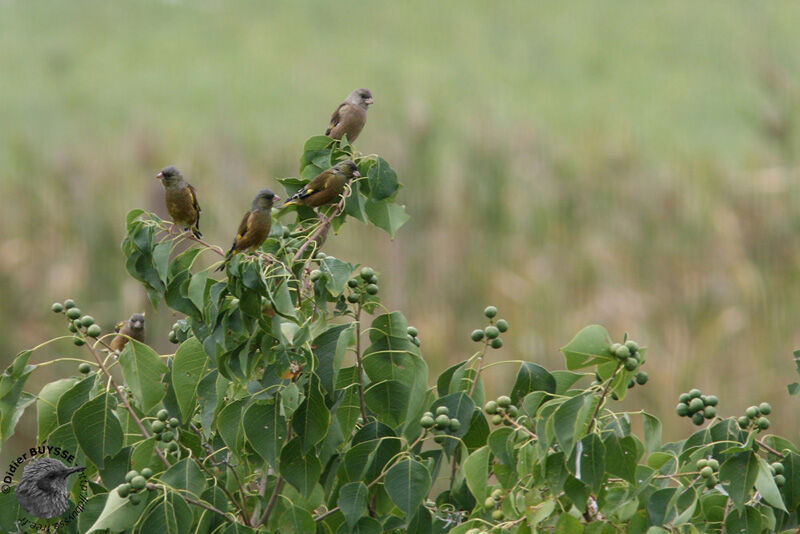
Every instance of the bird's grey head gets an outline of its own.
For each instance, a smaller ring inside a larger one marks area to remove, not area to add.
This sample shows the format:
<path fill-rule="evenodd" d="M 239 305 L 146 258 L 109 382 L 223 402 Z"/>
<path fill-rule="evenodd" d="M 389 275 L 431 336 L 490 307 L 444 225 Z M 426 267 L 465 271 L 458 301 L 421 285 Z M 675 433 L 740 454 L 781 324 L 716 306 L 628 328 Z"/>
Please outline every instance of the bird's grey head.
<path fill-rule="evenodd" d="M 160 179 L 165 187 L 180 185 L 183 181 L 183 177 L 179 170 L 174 166 L 170 165 L 162 169 L 156 177 L 158 179 Z"/>
<path fill-rule="evenodd" d="M 21 480 L 16 489 L 16 496 L 22 507 L 32 515 L 39 518 L 51 518 L 65 513 L 69 507 L 67 496 L 67 479 L 70 474 L 84 470 L 84 467 L 68 467 L 58 460 L 51 458 L 41 458 L 31 462 L 25 469 Z"/>
<path fill-rule="evenodd" d="M 271 210 L 274 202 L 280 200 L 271 189 L 266 188 L 261 190 L 260 190 L 254 198 L 252 202 L 251 211 L 267 211 Z"/>
<path fill-rule="evenodd" d="M 145 314 L 135 313 L 130 317 L 129 322 L 130 328 L 137 330 L 143 330 L 145 323 Z"/>
<path fill-rule="evenodd" d="M 362 88 L 353 91 L 348 97 L 347 101 L 353 104 L 358 105 L 365 109 L 374 102 L 371 92 L 367 88 Z"/>
<path fill-rule="evenodd" d="M 353 160 L 348 159 L 338 163 L 332 169 L 334 173 L 341 174 L 345 175 L 348 179 L 361 176 L 356 165 Z"/>

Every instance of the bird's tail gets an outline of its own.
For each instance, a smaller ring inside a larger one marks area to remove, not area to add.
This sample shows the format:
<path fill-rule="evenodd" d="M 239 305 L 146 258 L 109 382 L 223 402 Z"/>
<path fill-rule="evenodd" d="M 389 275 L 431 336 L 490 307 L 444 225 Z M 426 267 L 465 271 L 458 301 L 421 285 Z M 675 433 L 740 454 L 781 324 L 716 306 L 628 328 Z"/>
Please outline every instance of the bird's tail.
<path fill-rule="evenodd" d="M 225 268 L 229 260 L 230 260 L 234 253 L 234 248 L 232 247 L 226 254 L 223 263 L 215 269 L 215 272 L 223 271 Z"/>
<path fill-rule="evenodd" d="M 294 196 L 290 198 L 279 207 L 283 208 L 294 205 L 300 205 L 299 198 Z"/>

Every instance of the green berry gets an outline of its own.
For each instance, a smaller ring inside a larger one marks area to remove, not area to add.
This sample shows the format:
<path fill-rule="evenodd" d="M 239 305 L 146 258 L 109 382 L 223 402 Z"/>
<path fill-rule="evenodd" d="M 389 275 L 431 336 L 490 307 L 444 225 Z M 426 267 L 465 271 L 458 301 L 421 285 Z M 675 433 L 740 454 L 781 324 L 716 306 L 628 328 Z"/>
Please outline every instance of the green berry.
<path fill-rule="evenodd" d="M 460 427 L 460 421 L 455 418 L 451 418 L 449 422 L 449 428 L 451 432 L 457 432 Z"/>
<path fill-rule="evenodd" d="M 482 340 L 484 336 L 484 331 L 480 329 L 475 329 L 471 334 L 471 339 L 476 342 L 478 342 Z"/>
<path fill-rule="evenodd" d="M 73 336 L 73 343 L 77 346 L 81 346 L 85 344 L 85 343 L 84 339 L 79 336 L 75 335 L 77 336 Z"/>
<path fill-rule="evenodd" d="M 158 420 L 163 421 L 167 421 L 168 417 L 169 419 L 169 414 L 167 410 L 166 409 L 162 409 L 158 411 L 157 416 Z"/>
<path fill-rule="evenodd" d="M 378 276 L 375 274 L 373 274 L 367 281 L 368 283 L 373 284 L 377 284 L 378 282 Z"/>
<path fill-rule="evenodd" d="M 719 482 L 717 478 L 717 477 L 712 476 L 706 480 L 705 484 L 708 489 L 714 488 L 718 483 Z"/>
<path fill-rule="evenodd" d="M 494 306 L 489 306 L 485 308 L 484 313 L 486 317 L 491 319 L 497 315 L 497 308 Z"/>
<path fill-rule="evenodd" d="M 776 474 L 783 474 L 784 472 L 784 467 L 782 463 L 778 462 L 775 462 L 771 464 L 771 465 L 775 471 Z"/>
<path fill-rule="evenodd" d="M 435 423 L 433 417 L 423 416 L 420 420 L 420 425 L 424 428 L 431 428 Z"/>
<path fill-rule="evenodd" d="M 715 408 L 711 406 L 707 406 L 703 411 L 704 417 L 707 419 L 711 419 L 715 417 L 716 415 L 716 410 Z"/>
<path fill-rule="evenodd" d="M 688 393 L 682 393 L 679 397 L 679 402 L 687 404 L 690 402 L 691 398 Z"/>
<path fill-rule="evenodd" d="M 497 488 L 491 492 L 491 496 L 495 501 L 499 501 L 503 494 L 503 492 L 501 489 Z"/>
<path fill-rule="evenodd" d="M 746 409 L 745 415 L 749 418 L 752 419 L 756 418 L 759 414 L 759 408 L 755 406 L 751 406 Z"/>
<path fill-rule="evenodd" d="M 633 353 L 637 352 L 639 348 L 638 344 L 634 341 L 633 340 L 629 340 L 625 342 L 625 346 L 628 348 L 631 353 Z"/>
<path fill-rule="evenodd" d="M 64 310 L 64 306 L 60 303 L 57 302 L 52 304 L 51 309 L 54 313 L 59 313 L 63 311 Z"/>
<path fill-rule="evenodd" d="M 764 417 L 760 417 L 757 421 L 757 427 L 761 430 L 765 430 L 769 428 L 770 424 L 770 422 L 768 418 Z"/>
<path fill-rule="evenodd" d="M 742 416 L 737 419 L 738 424 L 741 429 L 746 429 L 749 425 L 749 423 L 750 419 L 746 416 Z"/>
<path fill-rule="evenodd" d="M 765 402 L 762 402 L 758 407 L 759 412 L 763 415 L 769 415 L 771 412 L 771 407 L 769 403 Z"/>
<path fill-rule="evenodd" d="M 130 484 L 132 488 L 138 490 L 143 489 L 146 485 L 146 481 L 144 477 L 140 475 L 136 475 L 130 482 Z"/>
<path fill-rule="evenodd" d="M 647 382 L 649 378 L 648 373 L 644 371 L 640 371 L 636 374 L 635 378 L 636 382 L 640 385 L 645 385 Z"/>
<path fill-rule="evenodd" d="M 359 302 L 360 298 L 359 294 L 353 293 L 352 293 L 347 296 L 347 300 L 348 302 L 353 304 Z"/>
<path fill-rule="evenodd" d="M 511 405 L 511 401 L 510 397 L 506 395 L 501 396 L 497 398 L 497 403 L 499 407 L 503 408 L 507 408 Z"/>
<path fill-rule="evenodd" d="M 708 465 L 708 460 L 703 458 L 698 460 L 697 459 L 696 466 L 698 470 Z"/>
<path fill-rule="evenodd" d="M 91 337 L 95 338 L 99 337 L 102 332 L 101 327 L 95 324 L 93 324 L 88 327 L 87 331 L 87 335 Z"/>
<path fill-rule="evenodd" d="M 64 302 L 64 307 L 67 309 L 74 308 L 75 306 L 75 302 L 71 299 L 66 299 Z"/>
<path fill-rule="evenodd" d="M 375 295 L 378 293 L 379 289 L 377 285 L 373 284 L 369 284 L 366 288 L 366 292 L 371 295 Z"/>
<path fill-rule="evenodd" d="M 688 394 L 689 394 L 690 398 L 697 398 L 701 397 L 702 393 L 699 389 L 695 388 L 691 390 L 690 390 Z"/>
<path fill-rule="evenodd" d="M 141 497 L 135 494 L 131 494 L 129 498 L 129 502 L 133 505 L 138 505 L 141 501 Z"/>
<path fill-rule="evenodd" d="M 326 258 L 327 257 L 326 253 L 325 253 L 321 251 L 317 251 L 315 255 L 315 259 L 320 260 L 322 260 Z"/>
<path fill-rule="evenodd" d="M 91 367 L 90 364 L 86 363 L 81 363 L 78 368 L 79 372 L 83 374 L 87 374 L 91 371 Z"/>
<path fill-rule="evenodd" d="M 700 398 L 694 398 L 690 401 L 689 406 L 689 408 L 692 413 L 698 412 L 704 409 L 705 405 L 704 404 Z"/>
<path fill-rule="evenodd" d="M 127 482 L 131 482 L 135 477 L 139 475 L 139 472 L 135 470 L 130 470 L 132 471 L 127 472 L 125 477 L 125 481 Z"/>
<path fill-rule="evenodd" d="M 70 323 L 68 326 L 69 331 L 73 333 L 77 333 L 78 330 L 77 329 L 74 325 L 75 324 Z"/>
<path fill-rule="evenodd" d="M 371 278 L 375 273 L 373 269 L 369 267 L 365 267 L 360 270 L 360 275 L 362 279 L 367 280 Z"/>
<path fill-rule="evenodd" d="M 147 467 L 146 467 L 141 470 L 141 474 L 145 479 L 149 479 L 153 476 L 153 472 L 151 468 Z"/>
<path fill-rule="evenodd" d="M 415 327 L 411 326 L 410 326 L 408 327 L 407 328 L 407 334 L 412 337 L 417 337 L 418 335 L 418 331 Z"/>
<path fill-rule="evenodd" d="M 490 339 L 494 339 L 498 337 L 500 332 L 499 333 L 499 329 L 495 326 L 492 325 L 485 328 L 485 333 L 487 338 Z"/>
<path fill-rule="evenodd" d="M 609 348 L 609 352 L 613 355 L 616 356 L 616 351 L 619 350 L 622 345 L 619 343 L 612 343 Z"/>
<path fill-rule="evenodd" d="M 497 503 L 495 501 L 492 497 L 487 497 L 484 502 L 484 504 L 485 508 L 489 509 L 493 509 L 495 508 Z"/>
<path fill-rule="evenodd" d="M 77 308 L 71 308 L 67 310 L 66 315 L 69 319 L 74 320 L 79 319 L 81 315 L 81 311 Z"/>
<path fill-rule="evenodd" d="M 717 406 L 718 402 L 718 397 L 717 397 L 713 395 L 709 395 L 708 397 L 707 395 L 705 402 L 707 406 Z"/>
<path fill-rule="evenodd" d="M 172 452 L 176 452 L 179 448 L 178 444 L 176 441 L 172 441 L 170 442 L 169 442 L 167 447 L 168 451 Z"/>
<path fill-rule="evenodd" d="M 498 337 L 499 338 L 492 339 L 490 343 L 490 346 L 494 349 L 500 349 L 503 345 L 503 344 L 502 340 Z"/>
<path fill-rule="evenodd" d="M 93 317 L 88 315 L 84 315 L 80 320 L 81 320 L 82 326 L 86 327 L 91 326 L 95 322 Z"/>
<path fill-rule="evenodd" d="M 619 397 L 617 393 L 616 392 L 612 392 L 611 397 L 613 400 L 618 401 L 619 399 Z"/>
<path fill-rule="evenodd" d="M 622 344 L 615 352 L 615 356 L 620 359 L 622 360 L 626 359 L 631 355 L 630 351 L 627 346 L 623 345 Z"/>
<path fill-rule="evenodd" d="M 155 421 L 151 424 L 151 428 L 155 433 L 159 433 L 164 431 L 165 427 L 164 423 L 161 421 Z"/>
<path fill-rule="evenodd" d="M 518 416 L 518 409 L 516 406 L 512 405 L 507 408 L 507 412 L 509 416 L 513 418 Z"/>
<path fill-rule="evenodd" d="M 357 287 L 359 283 L 357 279 L 353 278 L 353 279 L 348 280 L 348 286 L 351 288 L 355 288 Z"/>
<path fill-rule="evenodd" d="M 419 339 L 420 338 L 409 336 L 410 341 L 415 345 L 418 347 L 419 347 L 421 343 Z"/>
<path fill-rule="evenodd" d="M 504 319 L 500 319 L 496 322 L 496 326 L 501 333 L 503 333 L 507 331 L 509 326 L 507 321 Z"/>
<path fill-rule="evenodd" d="M 429 411 L 425 411 L 427 412 L 424 412 L 423 417 L 429 417 L 433 418 L 434 416 L 433 412 Z"/>
<path fill-rule="evenodd" d="M 503 420 L 502 416 L 498 414 L 492 416 L 492 422 L 494 425 L 498 425 L 502 424 Z"/>
<path fill-rule="evenodd" d="M 692 421 L 695 425 L 699 426 L 702 425 L 705 419 L 702 413 L 698 412 L 699 413 L 694 413 L 692 416 Z"/>
<path fill-rule="evenodd" d="M 636 380 L 632 379 L 628 381 L 627 388 L 630 389 L 634 387 L 635 385 L 635 381 Z"/>
<path fill-rule="evenodd" d="M 638 360 L 636 358 L 628 357 L 625 361 L 624 365 L 627 371 L 633 371 L 637 369 L 639 364 Z"/>
<path fill-rule="evenodd" d="M 171 442 L 174 438 L 174 433 L 171 431 L 167 430 L 162 433 L 162 441 L 167 442 Z"/>
<path fill-rule="evenodd" d="M 118 495 L 122 498 L 127 498 L 130 494 L 131 490 L 131 486 L 127 483 L 125 483 L 118 486 L 117 491 Z"/>
<path fill-rule="evenodd" d="M 309 275 L 311 282 L 315 282 L 320 279 L 323 275 L 322 271 L 316 269 L 312 271 L 311 270 L 310 277 Z"/>
<path fill-rule="evenodd" d="M 776 474 L 774 478 L 775 484 L 780 487 L 781 487 L 785 484 L 786 480 L 783 474 Z"/>
<path fill-rule="evenodd" d="M 435 413 L 437 416 L 442 415 L 449 415 L 449 408 L 446 406 L 439 406 L 438 408 L 437 406 Z"/>
<path fill-rule="evenodd" d="M 712 476 L 714 472 L 712 468 L 708 466 L 704 466 L 700 471 L 700 475 L 704 478 L 708 478 Z"/>
<path fill-rule="evenodd" d="M 492 512 L 492 519 L 497 520 L 495 521 L 500 521 L 504 519 L 504 514 L 502 510 L 497 509 Z"/>
<path fill-rule="evenodd" d="M 719 463 L 715 458 L 714 460 L 713 458 L 708 460 L 708 466 L 712 468 L 714 471 L 718 471 L 719 467 Z"/>
<path fill-rule="evenodd" d="M 496 401 L 490 400 L 491 401 L 487 401 L 484 407 L 486 413 L 492 415 L 497 414 L 498 410 L 498 405 Z"/>
<path fill-rule="evenodd" d="M 450 420 L 450 418 L 445 414 L 441 414 L 436 417 L 435 422 L 436 428 L 441 430 L 449 426 Z"/>
<path fill-rule="evenodd" d="M 171 331 L 168 335 L 168 341 L 174 344 L 178 344 L 178 339 L 177 335 L 175 331 Z"/>
<path fill-rule="evenodd" d="M 169 424 L 172 428 L 176 428 L 180 426 L 180 422 L 178 419 L 173 417 L 169 419 Z"/>

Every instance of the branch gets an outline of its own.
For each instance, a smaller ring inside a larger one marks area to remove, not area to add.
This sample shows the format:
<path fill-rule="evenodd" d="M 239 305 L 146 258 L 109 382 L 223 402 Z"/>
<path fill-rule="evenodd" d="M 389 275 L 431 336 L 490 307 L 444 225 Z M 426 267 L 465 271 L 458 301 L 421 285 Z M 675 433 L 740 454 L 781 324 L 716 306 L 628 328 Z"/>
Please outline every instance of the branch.
<path fill-rule="evenodd" d="M 755 441 L 759 446 L 763 448 L 767 451 L 777 456 L 782 459 L 785 459 L 785 455 L 764 443 L 763 441 L 756 439 L 755 440 Z"/>
<path fill-rule="evenodd" d="M 587 429 L 587 435 L 593 431 L 599 413 L 603 405 L 605 399 L 610 389 L 612 383 L 617 374 L 620 370 L 623 364 L 620 361 L 612 374 L 609 378 L 607 383 L 602 393 L 599 401 L 597 405 L 590 421 L 589 425 Z"/>
<path fill-rule="evenodd" d="M 345 202 L 352 189 L 348 183 L 341 199 L 334 207 L 331 213 L 298 249 L 292 260 L 292 264 L 298 261 L 309 244 L 322 234 L 331 224 L 334 218 L 340 214 L 344 208 Z"/>
<path fill-rule="evenodd" d="M 183 493 L 178 492 L 188 503 L 196 505 L 205 509 L 216 513 L 223 517 L 226 521 L 234 523 L 235 521 L 225 513 L 212 505 L 200 500 L 197 500 Z M 147 483 L 147 489 L 154 490 L 162 489 L 166 492 L 167 488 L 164 486 L 151 483 Z"/>

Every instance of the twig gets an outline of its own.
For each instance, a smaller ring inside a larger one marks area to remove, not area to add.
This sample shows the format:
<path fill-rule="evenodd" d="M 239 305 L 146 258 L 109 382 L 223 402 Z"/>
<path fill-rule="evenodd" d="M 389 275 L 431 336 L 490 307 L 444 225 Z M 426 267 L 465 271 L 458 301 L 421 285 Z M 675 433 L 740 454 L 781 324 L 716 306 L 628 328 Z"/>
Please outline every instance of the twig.
<path fill-rule="evenodd" d="M 339 215 L 344 208 L 345 202 L 351 191 L 349 183 L 344 191 L 341 199 L 334 207 L 330 214 L 309 237 L 298 249 L 292 260 L 292 264 L 296 262 L 301 258 L 303 253 L 310 243 L 314 241 L 318 236 L 322 234 L 324 230 L 330 226 L 334 218 Z"/>
<path fill-rule="evenodd" d="M 757 439 L 753 440 L 761 447 L 782 459 L 785 459 L 785 455 L 779 452 L 773 448 L 769 446 L 762 441 Z"/>
<path fill-rule="evenodd" d="M 621 368 L 623 364 L 620 361 L 612 374 L 609 378 L 607 383 L 602 393 L 591 419 L 589 425 L 587 429 L 587 435 L 593 431 L 598 415 L 606 397 L 607 396 L 614 379 Z"/>
<path fill-rule="evenodd" d="M 212 505 L 200 500 L 197 500 L 181 492 L 177 492 L 188 502 L 201 507 L 205 509 L 216 513 L 222 516 L 227 522 L 235 522 L 232 518 L 227 515 L 227 513 L 220 510 Z M 167 487 L 151 483 L 147 483 L 147 489 L 154 490 L 162 489 L 166 491 Z"/>
<path fill-rule="evenodd" d="M 361 353 L 361 324 L 360 322 L 361 306 L 360 302 L 357 307 L 356 316 L 356 349 L 357 371 L 360 405 L 363 425 L 367 423 L 367 415 L 363 382 L 363 371 Z"/>
<path fill-rule="evenodd" d="M 258 524 L 260 525 L 265 523 L 269 517 L 277 501 L 278 496 L 282 488 L 284 482 L 283 477 L 279 475 L 276 481 L 276 484 L 272 494 L 263 514 L 259 520 Z"/>

